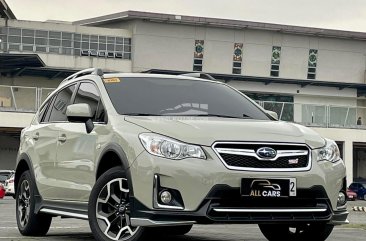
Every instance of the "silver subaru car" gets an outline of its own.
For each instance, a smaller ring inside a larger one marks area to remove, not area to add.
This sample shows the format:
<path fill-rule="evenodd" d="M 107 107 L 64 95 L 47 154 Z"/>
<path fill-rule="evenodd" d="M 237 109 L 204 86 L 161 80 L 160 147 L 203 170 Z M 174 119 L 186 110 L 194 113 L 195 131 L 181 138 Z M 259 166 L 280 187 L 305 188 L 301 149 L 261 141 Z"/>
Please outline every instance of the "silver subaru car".
<path fill-rule="evenodd" d="M 53 216 L 70 217 L 88 220 L 96 240 L 105 241 L 117 240 L 132 241 L 142 240 L 150 235 L 183 235 L 189 232 L 194 224 L 257 224 L 267 240 L 295 241 L 300 240 L 324 241 L 331 233 L 334 226 L 347 223 L 346 196 L 346 175 L 345 166 L 335 142 L 321 137 L 310 129 L 297 124 L 278 121 L 273 113 L 264 110 L 241 92 L 221 82 L 184 76 L 114 73 L 104 74 L 100 69 L 88 69 L 70 76 L 46 99 L 29 126 L 22 131 L 15 177 L 16 197 L 16 214 L 19 231 L 24 235 L 47 235 Z"/>

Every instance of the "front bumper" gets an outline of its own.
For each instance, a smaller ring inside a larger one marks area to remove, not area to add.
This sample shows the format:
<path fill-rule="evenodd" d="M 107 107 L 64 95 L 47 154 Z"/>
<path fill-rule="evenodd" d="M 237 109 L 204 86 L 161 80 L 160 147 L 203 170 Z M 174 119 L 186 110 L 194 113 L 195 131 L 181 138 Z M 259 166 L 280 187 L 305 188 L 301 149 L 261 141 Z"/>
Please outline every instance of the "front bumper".
<path fill-rule="evenodd" d="M 331 205 L 323 187 L 317 186 L 307 189 L 299 189 L 297 198 L 268 199 L 241 197 L 239 188 L 232 188 L 225 185 L 216 185 L 210 192 L 196 211 L 160 210 L 151 210 L 134 198 L 132 200 L 132 205 L 131 222 L 133 226 L 162 226 L 223 223 L 223 224 L 234 223 L 256 224 L 261 223 L 282 223 L 287 224 L 319 222 L 337 225 L 348 223 L 347 217 L 348 213 L 346 209 L 332 211 Z"/>
<path fill-rule="evenodd" d="M 344 208 L 337 208 L 337 200 L 339 191 L 344 189 L 345 168 L 342 160 L 336 163 L 324 162 L 313 162 L 310 170 L 301 172 L 261 172 L 228 170 L 210 148 L 205 148 L 207 160 L 197 159 L 187 159 L 175 161 L 153 156 L 145 152 L 140 155 L 131 166 L 129 170 L 131 175 L 131 184 L 133 188 L 131 221 L 134 226 L 155 226 L 178 225 L 196 223 L 264 223 L 323 222 L 337 224 L 347 223 L 347 212 Z M 242 198 L 240 194 L 241 178 L 296 178 L 297 184 L 297 196 L 293 198 L 268 199 L 264 200 Z M 181 195 L 184 205 L 182 210 L 170 210 L 154 206 L 154 178 L 157 174 L 160 178 L 161 186 L 179 191 Z"/>

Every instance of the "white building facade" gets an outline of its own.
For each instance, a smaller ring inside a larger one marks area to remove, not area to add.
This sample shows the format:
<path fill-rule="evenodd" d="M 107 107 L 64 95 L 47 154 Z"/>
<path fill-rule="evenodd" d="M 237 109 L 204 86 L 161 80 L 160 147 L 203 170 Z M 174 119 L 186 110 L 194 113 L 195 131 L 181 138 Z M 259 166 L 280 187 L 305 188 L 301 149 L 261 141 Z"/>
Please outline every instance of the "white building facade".
<path fill-rule="evenodd" d="M 8 107 L 0 107 L 0 130 L 11 132 L 11 128 L 21 128 L 28 122 L 48 91 L 56 87 L 62 78 L 70 72 L 89 67 L 99 67 L 107 71 L 166 73 L 177 74 L 191 72 L 206 72 L 247 94 L 265 108 L 276 111 L 282 120 L 297 122 L 309 126 L 325 137 L 336 140 L 340 147 L 346 165 L 349 182 L 355 179 L 366 179 L 366 104 L 365 96 L 366 92 L 365 76 L 366 64 L 366 33 L 351 32 L 229 20 L 129 11 L 70 23 L 34 22 L 11 20 L 0 20 L 0 34 L 2 55 L 31 55 L 38 58 L 39 67 L 0 68 L 0 99 L 7 103 Z M 34 108 L 20 108 L 14 105 L 14 101 L 23 102 L 19 91 L 24 91 L 35 100 Z M 21 116 L 24 122 L 13 124 L 14 115 Z M 0 148 L 0 170 L 2 163 L 13 162 L 2 160 Z M 8 88 L 9 92 L 1 92 L 1 88 Z M 34 88 L 26 90 L 25 86 Z M 37 64 L 35 58 L 32 64 Z"/>

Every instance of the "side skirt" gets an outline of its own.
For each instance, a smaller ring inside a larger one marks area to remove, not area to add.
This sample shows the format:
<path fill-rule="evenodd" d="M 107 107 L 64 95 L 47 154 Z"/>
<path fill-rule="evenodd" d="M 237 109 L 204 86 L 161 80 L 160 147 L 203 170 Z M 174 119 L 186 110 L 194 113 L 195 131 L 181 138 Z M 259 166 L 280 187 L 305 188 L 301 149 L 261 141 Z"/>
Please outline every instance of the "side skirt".
<path fill-rule="evenodd" d="M 88 220 L 88 203 L 84 202 L 76 202 L 66 201 L 56 200 L 58 201 L 52 200 L 39 200 L 36 202 L 40 201 L 38 205 L 36 205 L 36 209 L 35 212 L 38 213 L 43 213 L 50 214 L 56 217 L 56 216 L 60 216 L 62 218 L 74 218 Z"/>

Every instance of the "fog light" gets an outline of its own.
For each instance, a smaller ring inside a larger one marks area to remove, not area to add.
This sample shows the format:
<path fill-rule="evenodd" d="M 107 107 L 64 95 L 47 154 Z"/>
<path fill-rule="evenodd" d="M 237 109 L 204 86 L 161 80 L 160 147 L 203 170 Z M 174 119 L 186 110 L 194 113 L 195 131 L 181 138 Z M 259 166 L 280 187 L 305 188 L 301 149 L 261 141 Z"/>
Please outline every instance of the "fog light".
<path fill-rule="evenodd" d="M 170 192 L 168 191 L 163 191 L 162 193 L 161 191 L 160 198 L 161 202 L 165 204 L 169 204 L 171 202 L 172 198 L 172 196 Z"/>
<path fill-rule="evenodd" d="M 339 192 L 337 203 L 337 206 L 343 206 L 345 205 L 347 201 L 346 196 L 343 192 Z"/>

